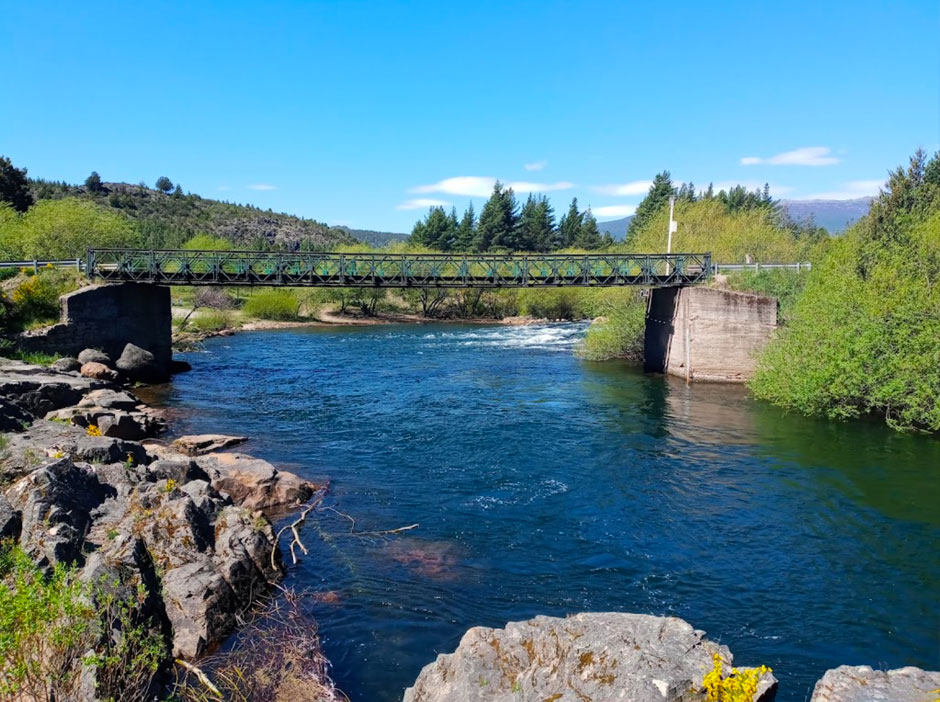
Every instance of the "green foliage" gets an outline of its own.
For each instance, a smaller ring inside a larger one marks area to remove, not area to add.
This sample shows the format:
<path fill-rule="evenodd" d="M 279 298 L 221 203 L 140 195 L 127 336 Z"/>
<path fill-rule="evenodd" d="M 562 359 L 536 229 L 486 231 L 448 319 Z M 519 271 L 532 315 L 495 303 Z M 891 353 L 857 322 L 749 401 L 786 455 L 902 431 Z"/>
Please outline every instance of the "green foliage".
<path fill-rule="evenodd" d="M 87 248 L 132 247 L 138 244 L 138 234 L 132 223 L 125 217 L 78 198 L 66 198 L 59 200 L 44 200 L 39 202 L 22 215 L 12 218 L 0 214 L 0 254 L 9 259 L 66 259 L 84 256 Z"/>
<path fill-rule="evenodd" d="M 165 176 L 161 176 L 156 180 L 155 187 L 158 191 L 168 194 L 172 190 L 174 186 L 172 182 L 169 178 Z"/>
<path fill-rule="evenodd" d="M 559 229 L 555 248 L 574 246 L 580 234 L 583 217 L 583 214 L 579 211 L 577 198 L 573 198 L 568 211 L 561 219 L 559 223 Z"/>
<path fill-rule="evenodd" d="M 25 213 L 33 203 L 33 199 L 26 176 L 27 170 L 15 168 L 9 158 L 0 156 L 0 203 L 8 203 L 14 210 Z"/>
<path fill-rule="evenodd" d="M 200 313 L 193 316 L 188 323 L 199 332 L 215 332 L 231 327 L 231 315 L 224 310 L 214 309 L 204 309 Z"/>
<path fill-rule="evenodd" d="M 753 261 L 760 262 L 803 261 L 811 257 L 818 240 L 801 236 L 798 231 L 780 226 L 772 210 L 768 208 L 730 211 L 720 200 L 704 198 L 695 202 L 676 202 L 675 217 L 678 223 L 678 231 L 672 236 L 672 250 L 683 252 L 712 252 L 713 260 L 721 262 Z M 655 253 L 665 251 L 669 213 L 667 207 L 647 216 L 644 224 L 631 229 L 632 233 L 626 247 L 633 252 Z"/>
<path fill-rule="evenodd" d="M 603 308 L 599 312 L 604 315 L 592 324 L 578 353 L 582 357 L 589 360 L 604 360 L 612 358 L 623 358 L 636 361 L 643 360 L 643 344 L 645 321 L 645 300 L 632 290 L 617 290 L 615 294 L 606 295 L 601 300 Z"/>
<path fill-rule="evenodd" d="M 96 193 L 102 192 L 103 188 L 100 176 L 96 171 L 94 171 L 85 179 L 84 185 L 89 192 Z"/>
<path fill-rule="evenodd" d="M 799 272 L 787 269 L 767 269 L 756 272 L 752 271 L 737 271 L 728 276 L 729 287 L 734 290 L 755 293 L 776 298 L 778 302 L 778 324 L 785 324 L 790 320 L 793 308 L 804 288 L 808 277 L 808 271 Z"/>
<path fill-rule="evenodd" d="M 220 251 L 231 250 L 238 247 L 234 247 L 232 242 L 226 239 L 206 234 L 197 234 L 186 241 L 181 248 L 188 250 L 205 251 Z"/>
<path fill-rule="evenodd" d="M 9 542 L 0 545 L 0 696 L 5 699 L 58 700 L 77 699 L 79 682 L 83 664 L 95 668 L 98 697 L 106 702 L 144 700 L 153 677 L 167 654 L 162 636 L 137 615 L 137 605 L 144 600 L 144 590 L 138 589 L 137 600 L 121 601 L 102 583 L 93 587 L 79 579 L 77 569 L 59 562 L 45 575 L 20 548 Z"/>
<path fill-rule="evenodd" d="M 505 188 L 498 180 L 494 186 L 493 192 L 482 210 L 477 228 L 476 251 L 487 251 L 493 248 L 501 248 L 511 250 L 516 248 L 516 233 L 518 221 L 518 207 L 512 188 Z"/>
<path fill-rule="evenodd" d="M 459 224 L 454 242 L 453 249 L 457 251 L 467 252 L 473 250 L 476 234 L 476 219 L 473 205 L 471 201 L 468 206 Z"/>
<path fill-rule="evenodd" d="M 246 301 L 243 307 L 243 311 L 247 316 L 267 320 L 289 321 L 298 319 L 300 302 L 293 290 L 280 288 L 268 288 L 255 291 Z"/>
<path fill-rule="evenodd" d="M 757 396 L 802 412 L 844 418 L 877 412 L 894 428 L 940 432 L 940 186 L 924 176 L 937 166 L 938 154 L 925 166 L 923 153 L 916 153 L 908 169 L 893 173 L 883 194 L 873 203 L 870 214 L 842 237 L 833 241 L 808 277 L 805 290 L 793 307 L 790 322 L 763 353 L 752 388 Z"/>
<path fill-rule="evenodd" d="M 666 209 L 670 198 L 676 193 L 668 171 L 664 171 L 656 175 L 648 193 L 638 206 L 634 217 L 630 223 L 626 239 L 631 242 L 639 230 L 648 227 L 652 218 Z"/>
<path fill-rule="evenodd" d="M 0 355 L 9 358 L 31 364 L 36 365 L 48 366 L 63 356 L 58 354 L 51 354 L 35 351 L 24 351 L 13 348 L 6 348 L 0 345 Z"/>
<path fill-rule="evenodd" d="M 555 229 L 554 212 L 547 197 L 543 195 L 537 195 L 530 194 L 520 213 L 518 242 L 520 250 L 529 251 L 545 252 L 552 249 L 555 243 Z"/>
<path fill-rule="evenodd" d="M 13 315 L 19 327 L 24 328 L 53 323 L 59 321 L 59 300 L 60 296 L 77 289 L 81 284 L 81 277 L 76 271 L 59 269 L 40 269 L 39 273 L 28 277 L 15 288 L 11 296 L 11 300 L 14 306 Z"/>
<path fill-rule="evenodd" d="M 410 243 L 446 252 L 453 248 L 457 238 L 459 226 L 456 214 L 456 210 L 452 210 L 450 215 L 446 214 L 443 207 L 431 207 L 425 219 L 415 224 L 410 237 Z"/>

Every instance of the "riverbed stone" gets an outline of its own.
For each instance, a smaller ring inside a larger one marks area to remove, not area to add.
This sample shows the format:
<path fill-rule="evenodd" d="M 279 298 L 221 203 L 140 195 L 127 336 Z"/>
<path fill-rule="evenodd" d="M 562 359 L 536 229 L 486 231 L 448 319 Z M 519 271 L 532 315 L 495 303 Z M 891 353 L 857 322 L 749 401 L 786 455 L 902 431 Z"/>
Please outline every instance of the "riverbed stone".
<path fill-rule="evenodd" d="M 167 380 L 169 376 L 168 369 L 160 365 L 152 352 L 128 342 L 116 363 L 116 367 L 131 379 L 146 382 L 161 382 Z"/>
<path fill-rule="evenodd" d="M 80 370 L 80 374 L 85 377 L 108 381 L 115 382 L 120 378 L 118 372 L 101 363 L 95 362 L 90 362 L 82 365 Z"/>
<path fill-rule="evenodd" d="M 810 702 L 933 702 L 937 699 L 940 686 L 940 672 L 923 670 L 915 667 L 906 667 L 887 671 L 875 670 L 868 666 L 842 666 L 828 670 L 816 684 Z"/>
<path fill-rule="evenodd" d="M 288 471 L 280 471 L 267 461 L 238 453 L 212 453 L 195 458 L 198 465 L 209 474 L 213 488 L 231 496 L 235 503 L 249 509 L 260 510 L 278 509 L 302 504 L 311 498 L 318 486 Z"/>
<path fill-rule="evenodd" d="M 103 388 L 98 390 L 94 390 L 85 394 L 83 398 L 77 404 L 78 407 L 99 407 L 109 409 L 132 411 L 138 408 L 141 404 L 140 400 L 129 392 L 107 388 Z"/>
<path fill-rule="evenodd" d="M 63 357 L 50 364 L 50 369 L 57 372 L 68 373 L 74 373 L 80 371 L 82 364 L 77 358 L 69 357 Z"/>
<path fill-rule="evenodd" d="M 231 435 L 213 434 L 201 434 L 199 435 L 188 435 L 179 437 L 172 442 L 172 446 L 179 451 L 190 456 L 197 456 L 219 451 L 223 449 L 235 446 L 248 441 L 248 437 Z"/>
<path fill-rule="evenodd" d="M 98 363 L 109 367 L 113 367 L 113 362 L 106 352 L 97 349 L 87 348 L 78 353 L 77 359 L 81 365 L 92 363 Z"/>
<path fill-rule="evenodd" d="M 622 613 L 585 613 L 566 618 L 540 616 L 524 622 L 511 622 L 503 629 L 476 627 L 467 631 L 454 653 L 439 655 L 436 661 L 424 667 L 413 686 L 405 691 L 404 702 L 517 702 L 521 699 L 560 702 L 693 702 L 706 700 L 702 679 L 713 667 L 713 656 L 722 656 L 724 674 L 730 674 L 732 659 L 729 649 L 706 639 L 705 634 L 678 618 Z M 762 679 L 756 700 L 768 702 L 775 692 L 776 680 L 768 673 Z"/>

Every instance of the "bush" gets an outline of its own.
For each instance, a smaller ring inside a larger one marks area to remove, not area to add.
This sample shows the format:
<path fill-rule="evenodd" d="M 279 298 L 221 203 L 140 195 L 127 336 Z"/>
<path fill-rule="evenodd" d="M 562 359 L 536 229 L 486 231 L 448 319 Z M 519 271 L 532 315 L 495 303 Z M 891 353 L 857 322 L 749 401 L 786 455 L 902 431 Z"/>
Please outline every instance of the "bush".
<path fill-rule="evenodd" d="M 7 699 L 25 699 L 46 701 L 76 699 L 83 667 L 90 666 L 95 670 L 97 696 L 104 700 L 145 700 L 152 678 L 167 655 L 161 635 L 137 617 L 136 602 L 120 602 L 102 588 L 94 588 L 80 580 L 76 568 L 57 563 L 48 576 L 38 569 L 26 553 L 9 542 L 0 542 L 0 697 Z"/>
<path fill-rule="evenodd" d="M 80 286 L 80 277 L 76 272 L 56 269 L 41 269 L 37 275 L 30 276 L 13 291 L 11 298 L 14 305 L 14 315 L 20 326 L 24 328 L 58 322 L 59 318 L 59 297 L 76 289 Z"/>
<path fill-rule="evenodd" d="M 594 322 L 588 330 L 582 345 L 578 350 L 578 355 L 588 360 L 604 360 L 612 358 L 622 358 L 641 362 L 644 352 L 645 300 L 634 292 L 631 298 L 611 301 L 605 316 Z"/>
<path fill-rule="evenodd" d="M 230 240 L 206 234 L 197 234 L 185 242 L 182 246 L 183 249 L 201 251 L 221 251 L 232 250 L 236 248 Z"/>
<path fill-rule="evenodd" d="M 207 309 L 192 317 L 190 324 L 197 330 L 201 332 L 214 332 L 231 327 L 231 316 L 224 310 Z"/>
<path fill-rule="evenodd" d="M 243 307 L 244 313 L 248 316 L 260 319 L 284 321 L 298 320 L 300 302 L 293 290 L 285 289 L 270 288 L 254 292 L 246 301 Z"/>
<path fill-rule="evenodd" d="M 778 300 L 778 323 L 785 324 L 789 321 L 793 307 L 806 285 L 809 275 L 809 271 L 800 272 L 783 269 L 771 269 L 757 272 L 753 271 L 739 271 L 728 275 L 728 284 L 732 290 L 756 293 L 762 295 L 774 297 Z"/>

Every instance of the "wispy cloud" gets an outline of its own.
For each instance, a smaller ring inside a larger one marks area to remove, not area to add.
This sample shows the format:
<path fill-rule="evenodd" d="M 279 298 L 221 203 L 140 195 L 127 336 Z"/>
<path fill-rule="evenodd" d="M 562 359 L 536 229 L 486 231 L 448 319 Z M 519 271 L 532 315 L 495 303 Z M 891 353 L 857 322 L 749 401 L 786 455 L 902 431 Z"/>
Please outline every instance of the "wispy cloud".
<path fill-rule="evenodd" d="M 715 193 L 723 190 L 727 191 L 737 186 L 741 186 L 751 191 L 756 190 L 763 190 L 764 182 L 755 180 L 730 180 L 726 181 L 713 182 L 712 186 Z M 770 191 L 772 196 L 777 197 L 790 193 L 795 189 L 791 186 L 770 184 Z M 698 184 L 695 186 L 697 191 L 706 189 L 707 185 Z"/>
<path fill-rule="evenodd" d="M 539 171 L 543 169 L 547 166 L 547 160 L 542 160 L 531 163 L 524 164 L 524 169 L 528 171 Z"/>
<path fill-rule="evenodd" d="M 839 163 L 840 159 L 832 155 L 830 147 L 804 147 L 782 153 L 766 158 L 753 156 L 741 157 L 740 164 L 745 166 L 762 164 L 773 165 L 820 166 L 833 165 Z"/>
<path fill-rule="evenodd" d="M 272 185 L 268 184 L 255 184 L 246 186 L 248 189 L 258 191 L 272 191 L 277 189 L 277 186 Z"/>
<path fill-rule="evenodd" d="M 602 217 L 626 217 L 634 214 L 636 210 L 636 205 L 613 205 L 594 208 L 592 208 L 592 211 L 595 216 Z"/>
<path fill-rule="evenodd" d="M 442 200 L 427 198 L 415 198 L 403 202 L 396 206 L 396 210 L 408 210 L 423 209 L 433 207 L 444 207 L 451 206 L 452 203 Z"/>
<path fill-rule="evenodd" d="M 231 186 L 221 185 L 216 187 L 216 191 L 222 192 L 231 190 Z"/>
<path fill-rule="evenodd" d="M 472 197 L 488 197 L 491 193 L 497 178 L 476 176 L 459 176 L 445 179 L 433 184 L 422 185 L 411 188 L 409 192 L 417 194 L 438 193 Z M 573 183 L 565 181 L 550 183 L 543 183 L 523 181 L 503 183 L 517 192 L 546 192 L 570 189 L 574 187 Z"/>
<path fill-rule="evenodd" d="M 602 194 L 614 196 L 620 196 L 643 195 L 647 194 L 653 182 L 644 180 L 642 181 L 636 181 L 620 184 L 610 184 L 591 187 L 594 191 Z"/>
<path fill-rule="evenodd" d="M 821 192 L 813 194 L 801 199 L 820 200 L 847 200 L 873 196 L 877 196 L 880 190 L 883 186 L 883 180 L 863 180 L 851 181 L 843 183 L 841 190 L 826 192 Z"/>

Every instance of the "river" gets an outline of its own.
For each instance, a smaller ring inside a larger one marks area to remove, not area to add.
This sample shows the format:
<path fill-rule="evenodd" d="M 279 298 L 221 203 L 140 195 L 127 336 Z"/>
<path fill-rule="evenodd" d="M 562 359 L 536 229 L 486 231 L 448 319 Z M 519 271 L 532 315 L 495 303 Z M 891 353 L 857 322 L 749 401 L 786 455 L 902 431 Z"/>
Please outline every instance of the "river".
<path fill-rule="evenodd" d="M 331 480 L 331 505 L 355 519 L 356 531 L 377 531 L 418 524 L 417 529 L 388 537 L 349 537 L 350 520 L 331 511 L 306 531 L 311 553 L 289 573 L 288 585 L 332 594 L 311 604 L 337 681 L 353 702 L 397 701 L 424 664 L 453 649 L 466 628 L 476 625 L 497 626 L 534 615 L 614 610 L 680 616 L 731 648 L 739 665 L 770 664 L 781 682 L 778 701 L 803 701 L 825 669 L 843 664 L 937 667 L 940 510 L 940 441 L 898 434 L 872 421 L 842 423 L 792 416 L 751 399 L 740 386 L 696 385 L 642 373 L 628 363 L 585 363 L 571 352 L 585 330 L 584 324 L 525 327 L 462 325 L 404 325 L 264 331 L 208 340 L 203 352 L 184 354 L 194 371 L 176 376 L 165 397 L 176 433 L 240 433 L 253 437 L 243 450 L 310 478 Z"/>

